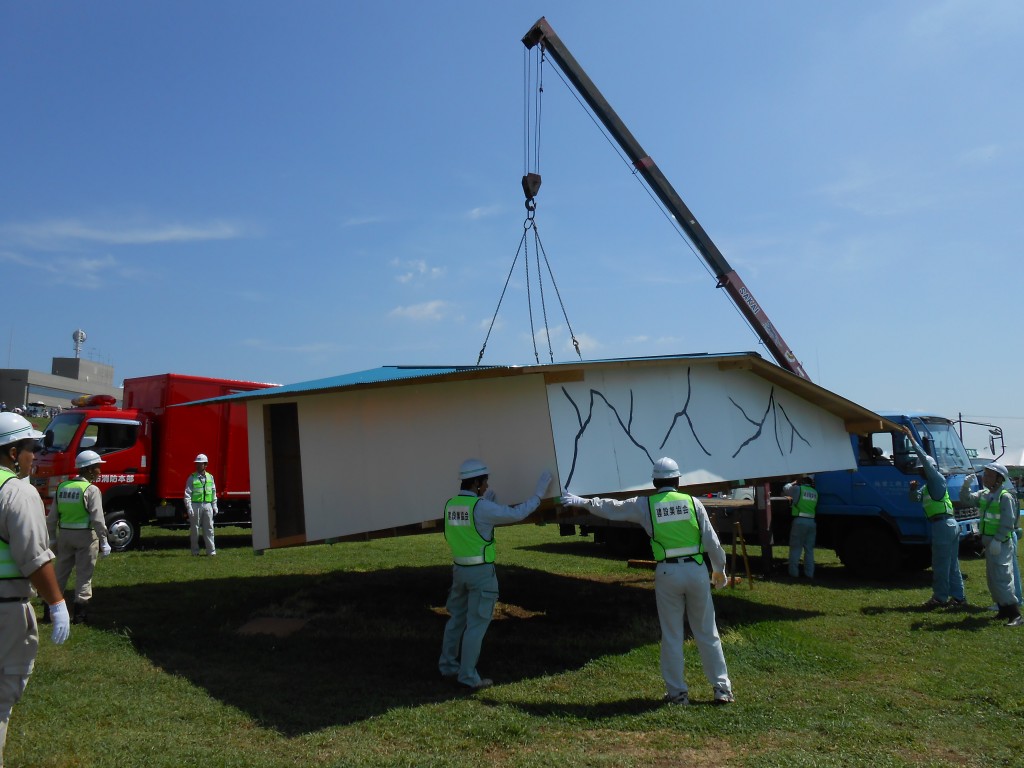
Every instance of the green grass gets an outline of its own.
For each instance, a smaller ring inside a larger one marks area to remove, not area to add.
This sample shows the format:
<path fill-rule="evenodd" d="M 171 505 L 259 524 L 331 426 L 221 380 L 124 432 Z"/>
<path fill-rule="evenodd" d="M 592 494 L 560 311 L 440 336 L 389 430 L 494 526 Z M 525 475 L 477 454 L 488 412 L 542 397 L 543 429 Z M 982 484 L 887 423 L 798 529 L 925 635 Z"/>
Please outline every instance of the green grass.
<path fill-rule="evenodd" d="M 245 531 L 230 528 L 218 535 L 218 558 L 191 558 L 184 534 L 145 529 L 145 550 L 114 555 L 98 565 L 91 625 L 75 627 L 66 646 L 42 645 L 35 673 L 11 720 L 6 756 L 9 766 L 552 766 L 674 766 L 688 763 L 739 766 L 982 766 L 1022 764 L 1017 745 L 1024 718 L 1024 700 L 1019 673 L 1024 634 L 992 620 L 981 560 L 964 560 L 969 597 L 977 607 L 965 612 L 924 612 L 916 608 L 929 594 L 929 571 L 887 585 L 851 580 L 828 552 L 821 552 L 818 584 L 757 581 L 715 593 L 719 624 L 738 703 L 714 708 L 692 640 L 685 647 L 693 707 L 663 707 L 651 571 L 629 569 L 584 539 L 559 539 L 556 527 L 517 526 L 498 531 L 501 601 L 484 646 L 480 669 L 499 685 L 468 697 L 439 681 L 436 666 L 450 574 L 445 545 L 438 535 L 305 547 L 253 555 Z M 302 618 L 306 627 L 289 637 L 238 634 L 239 627 L 259 617 Z"/>

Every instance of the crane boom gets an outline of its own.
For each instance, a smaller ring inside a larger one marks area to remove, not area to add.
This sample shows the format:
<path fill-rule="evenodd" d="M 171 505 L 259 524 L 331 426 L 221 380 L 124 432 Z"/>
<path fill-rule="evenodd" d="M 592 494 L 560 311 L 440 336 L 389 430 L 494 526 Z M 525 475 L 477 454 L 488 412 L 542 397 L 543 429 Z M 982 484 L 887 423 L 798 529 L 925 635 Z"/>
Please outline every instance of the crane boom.
<path fill-rule="evenodd" d="M 749 289 L 728 262 L 650 156 L 643 149 L 551 27 L 543 16 L 521 40 L 528 50 L 539 44 L 558 66 L 626 154 L 658 198 L 662 202 L 714 272 L 718 282 L 754 329 L 780 366 L 805 379 L 810 379 L 800 362 L 781 336 Z"/>

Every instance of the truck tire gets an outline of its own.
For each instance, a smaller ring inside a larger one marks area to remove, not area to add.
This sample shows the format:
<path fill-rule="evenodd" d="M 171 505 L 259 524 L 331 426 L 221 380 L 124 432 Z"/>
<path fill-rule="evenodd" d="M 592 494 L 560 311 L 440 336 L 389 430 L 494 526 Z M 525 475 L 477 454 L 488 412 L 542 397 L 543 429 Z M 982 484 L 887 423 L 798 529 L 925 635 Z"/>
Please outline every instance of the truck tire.
<path fill-rule="evenodd" d="M 883 580 L 895 576 L 902 566 L 903 559 L 901 549 L 895 537 L 889 530 L 877 525 L 859 524 L 843 532 L 840 539 L 842 543 L 836 551 L 841 561 L 856 577 Z"/>
<path fill-rule="evenodd" d="M 140 533 L 139 526 L 123 512 L 116 512 L 107 516 L 108 543 L 113 551 L 121 552 L 137 548 L 139 544 Z"/>

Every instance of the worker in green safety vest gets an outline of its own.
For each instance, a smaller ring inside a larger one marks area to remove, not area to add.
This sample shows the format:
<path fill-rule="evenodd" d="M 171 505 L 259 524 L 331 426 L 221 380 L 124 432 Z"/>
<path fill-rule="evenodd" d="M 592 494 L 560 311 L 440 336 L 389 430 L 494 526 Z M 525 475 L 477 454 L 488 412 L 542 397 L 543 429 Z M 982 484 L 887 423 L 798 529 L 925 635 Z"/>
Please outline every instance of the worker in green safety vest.
<path fill-rule="evenodd" d="M 200 452 L 194 460 L 195 472 L 187 477 L 184 493 L 184 503 L 190 524 L 190 539 L 191 555 L 199 556 L 199 534 L 201 529 L 206 553 L 210 556 L 216 556 L 213 520 L 218 513 L 217 492 L 213 476 L 207 471 L 208 457 Z"/>
<path fill-rule="evenodd" d="M 722 587 L 726 581 L 725 570 L 726 556 L 705 509 L 699 500 L 679 490 L 681 472 L 676 461 L 667 456 L 654 462 L 652 469 L 654 495 L 633 497 L 622 501 L 608 498 L 584 498 L 564 490 L 561 499 L 563 506 L 584 508 L 605 519 L 638 523 L 649 536 L 655 562 L 655 594 L 661 631 L 660 664 L 666 691 L 663 701 L 672 704 L 689 705 L 689 695 L 685 675 L 683 645 L 684 637 L 684 619 L 688 622 L 699 651 L 705 675 L 712 687 L 714 704 L 727 704 L 735 701 L 716 622 L 711 586 Z M 709 584 L 707 559 L 713 567 Z"/>
<path fill-rule="evenodd" d="M 47 522 L 51 542 L 56 544 L 57 557 L 55 567 L 58 584 L 64 591 L 73 568 L 75 572 L 75 586 L 72 616 L 72 623 L 82 623 L 86 621 L 90 601 L 92 597 L 92 582 L 97 558 L 109 556 L 111 549 L 107 539 L 107 531 L 102 503 L 102 494 L 95 484 L 100 478 L 104 462 L 96 451 L 86 450 L 77 455 L 75 465 L 79 475 L 61 483 L 56 490 Z M 44 621 L 50 619 L 44 608 Z"/>
<path fill-rule="evenodd" d="M 903 425 L 903 430 L 919 458 L 920 470 L 925 480 L 924 487 L 916 480 L 909 481 L 909 499 L 922 503 L 931 538 L 932 596 L 922 604 L 925 609 L 944 607 L 967 607 L 964 585 L 958 557 L 960 534 L 945 476 L 940 472 L 936 461 L 916 439 L 909 427 Z"/>
<path fill-rule="evenodd" d="M 24 691 L 34 667 L 39 638 L 37 620 L 30 599 L 36 591 L 50 607 L 53 625 L 50 639 L 57 644 L 63 643 L 70 634 L 70 616 L 54 573 L 53 554 L 49 548 L 44 505 L 35 488 L 27 482 L 41 434 L 22 416 L 4 411 L 0 416 L 0 766 L 3 766 L 3 755 L 12 708 Z"/>
<path fill-rule="evenodd" d="M 985 552 L 987 581 L 990 592 L 998 608 L 996 619 L 1006 619 L 1006 626 L 1020 626 L 1024 624 L 1014 584 L 1013 563 L 1017 556 L 1015 531 L 1018 521 L 1018 516 L 1015 495 L 1004 487 L 1009 475 L 1004 465 L 993 462 L 985 466 L 982 478 L 982 488 L 973 493 L 970 488 L 976 478 L 974 474 L 967 475 L 960 490 L 960 501 L 966 505 L 977 505 L 980 513 L 980 531 Z"/>
<path fill-rule="evenodd" d="M 491 620 L 498 595 L 498 585 L 495 569 L 495 550 L 494 527 L 519 522 L 538 508 L 552 479 L 551 472 L 543 471 L 537 482 L 534 495 L 518 505 L 506 506 L 496 503 L 493 491 L 489 490 L 489 468 L 479 459 L 467 459 L 460 467 L 460 492 L 446 502 L 444 510 L 444 534 L 452 555 L 452 583 L 446 604 L 450 617 L 445 627 L 438 665 L 442 677 L 455 681 L 469 691 L 481 690 L 493 686 L 493 680 L 481 677 L 477 669 L 483 639 Z"/>
<path fill-rule="evenodd" d="M 808 580 L 813 580 L 815 571 L 816 517 L 818 494 L 814 487 L 812 477 L 805 475 L 783 486 L 783 491 L 790 498 L 792 518 L 789 542 L 788 574 L 793 578 L 799 578 L 801 556 L 803 559 L 803 573 Z"/>

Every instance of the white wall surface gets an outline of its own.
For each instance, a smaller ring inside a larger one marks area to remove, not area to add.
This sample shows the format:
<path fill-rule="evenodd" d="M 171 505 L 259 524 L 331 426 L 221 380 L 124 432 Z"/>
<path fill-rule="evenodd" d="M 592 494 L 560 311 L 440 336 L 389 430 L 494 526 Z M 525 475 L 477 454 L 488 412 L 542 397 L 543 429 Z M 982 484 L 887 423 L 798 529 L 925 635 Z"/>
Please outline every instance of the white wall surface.
<path fill-rule="evenodd" d="M 584 381 L 547 386 L 560 474 L 576 494 L 650 489 L 651 461 L 666 455 L 680 464 L 683 486 L 855 467 L 855 458 L 843 422 L 823 409 L 745 370 L 721 370 L 714 364 L 691 365 L 667 362 L 665 366 L 646 367 L 586 368 Z"/>

